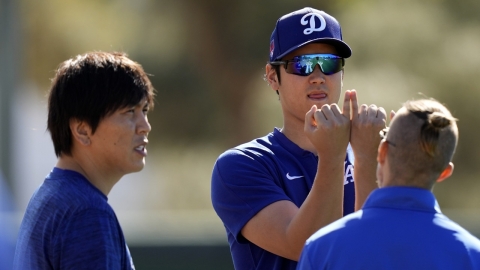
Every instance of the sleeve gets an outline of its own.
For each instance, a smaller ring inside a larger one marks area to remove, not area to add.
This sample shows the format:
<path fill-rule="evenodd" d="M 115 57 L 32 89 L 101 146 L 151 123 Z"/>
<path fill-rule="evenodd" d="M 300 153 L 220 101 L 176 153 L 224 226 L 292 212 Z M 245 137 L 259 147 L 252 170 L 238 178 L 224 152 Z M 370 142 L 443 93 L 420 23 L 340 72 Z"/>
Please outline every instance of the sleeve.
<path fill-rule="evenodd" d="M 120 228 L 117 220 L 113 213 L 104 210 L 94 209 L 89 209 L 78 213 L 68 220 L 54 241 L 54 252 L 55 256 L 53 264 L 59 267 L 54 269 L 123 269 L 122 264 L 127 253 L 123 235 Z"/>
<path fill-rule="evenodd" d="M 232 149 L 227 151 L 219 157 L 214 166 L 212 175 L 211 194 L 213 207 L 225 226 L 235 237 L 240 242 L 246 241 L 240 234 L 242 228 L 250 219 L 262 209 L 275 201 L 284 200 L 290 200 L 280 185 L 275 172 L 275 164 L 264 155 L 257 152 Z"/>
<path fill-rule="evenodd" d="M 355 243 L 352 244 L 352 239 L 355 239 L 356 232 L 345 228 L 348 226 L 352 226 L 351 224 L 347 225 L 350 221 L 358 219 L 362 217 L 362 209 L 353 214 L 335 221 L 319 229 L 307 239 L 304 246 L 297 266 L 297 270 L 324 269 L 322 270 L 333 269 L 350 269 L 348 263 L 354 261 L 351 253 L 347 252 Z M 350 260 L 344 260 L 347 253 Z M 357 232 L 361 232 L 364 230 L 357 228 Z"/>
<path fill-rule="evenodd" d="M 306 249 L 306 247 L 304 247 L 304 249 L 301 254 L 301 256 L 299 260 L 297 265 L 296 270 L 313 270 L 309 257 L 309 253 Z M 318 267 L 315 269 L 323 269 L 319 267 Z"/>
<path fill-rule="evenodd" d="M 307 239 L 296 268 L 298 270 L 328 269 L 332 269 L 328 262 L 333 259 L 330 257 L 331 252 L 330 247 L 330 243 L 321 240 L 324 239 L 315 239 L 315 233 L 311 238 Z"/>

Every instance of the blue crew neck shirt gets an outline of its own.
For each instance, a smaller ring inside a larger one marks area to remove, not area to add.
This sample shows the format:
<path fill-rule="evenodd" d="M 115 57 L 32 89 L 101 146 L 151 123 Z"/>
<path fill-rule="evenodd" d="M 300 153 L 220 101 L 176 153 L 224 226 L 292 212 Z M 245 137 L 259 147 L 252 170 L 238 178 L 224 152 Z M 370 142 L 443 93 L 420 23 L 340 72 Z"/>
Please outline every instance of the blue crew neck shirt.
<path fill-rule="evenodd" d="M 27 269 L 45 270 L 68 269 L 135 269 L 120 225 L 113 210 L 107 201 L 107 197 L 87 180 L 83 175 L 73 171 L 54 168 L 33 195 L 28 205 L 20 227 L 14 261 L 14 269 L 22 270 Z"/>
<path fill-rule="evenodd" d="M 320 269 L 324 270 L 357 269 L 389 269 L 393 270 L 416 269 L 429 269 L 444 270 L 460 269 L 464 270 L 475 269 L 480 269 L 480 240 L 441 213 L 439 206 L 432 192 L 424 189 L 407 187 L 388 187 L 374 190 L 367 199 L 362 209 L 322 228 L 308 239 L 302 253 L 297 269 L 302 270 Z"/>
<path fill-rule="evenodd" d="M 226 151 L 217 159 L 212 172 L 211 194 L 213 207 L 225 226 L 234 265 L 236 270 L 251 269 L 295 269 L 298 262 L 278 256 L 263 249 L 250 242 L 242 236 L 241 230 L 248 221 L 261 210 L 267 206 L 277 201 L 286 200 L 293 202 L 299 208 L 311 190 L 317 171 L 319 161 L 317 156 L 312 153 L 301 148 L 290 140 L 276 128 L 273 132 L 265 136 Z M 349 146 L 345 159 L 344 190 L 344 215 L 354 212 L 355 197 L 353 173 L 354 157 Z"/>

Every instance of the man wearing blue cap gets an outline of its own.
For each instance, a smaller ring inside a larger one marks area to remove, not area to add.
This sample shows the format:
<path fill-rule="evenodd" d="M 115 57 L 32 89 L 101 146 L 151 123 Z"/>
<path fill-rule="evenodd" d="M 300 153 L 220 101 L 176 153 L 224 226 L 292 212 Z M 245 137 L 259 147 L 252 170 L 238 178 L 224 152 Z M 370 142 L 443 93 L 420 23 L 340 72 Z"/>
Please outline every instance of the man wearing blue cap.
<path fill-rule="evenodd" d="M 295 269 L 303 246 L 307 238 L 320 228 L 360 208 L 370 192 L 376 188 L 375 175 L 377 150 L 380 140 L 379 131 L 385 127 L 386 114 L 384 109 L 365 105 L 358 107 L 355 90 L 345 92 L 342 111 L 338 105 L 342 88 L 344 59 L 351 56 L 351 49 L 343 40 L 340 26 L 336 19 L 322 11 L 311 8 L 305 8 L 286 15 L 278 20 L 270 40 L 270 60 L 266 67 L 265 79 L 278 94 L 283 114 L 283 127 L 274 129 L 272 133 L 224 152 L 218 159 L 213 170 L 211 192 L 213 207 L 225 225 L 235 269 Z"/>
<path fill-rule="evenodd" d="M 439 206 L 432 191 L 434 185 L 448 178 L 453 172 L 452 158 L 458 141 L 458 130 L 455 119 L 446 107 L 434 100 L 416 100 L 405 103 L 392 120 L 390 128 L 382 131 L 383 139 L 379 146 L 377 176 L 379 188 L 371 193 L 361 210 L 344 217 L 321 229 L 308 239 L 298 265 L 298 270 L 319 269 L 325 270 L 344 269 L 446 269 L 480 269 L 480 240 L 441 213 Z"/>

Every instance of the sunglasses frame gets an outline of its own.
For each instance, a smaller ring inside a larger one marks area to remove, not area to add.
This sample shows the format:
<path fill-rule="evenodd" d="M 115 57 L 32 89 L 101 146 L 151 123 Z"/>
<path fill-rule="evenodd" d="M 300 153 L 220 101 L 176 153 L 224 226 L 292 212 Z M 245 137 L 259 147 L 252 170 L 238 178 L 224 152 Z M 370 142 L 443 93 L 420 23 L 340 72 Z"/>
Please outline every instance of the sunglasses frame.
<path fill-rule="evenodd" d="M 303 55 L 301 55 L 295 56 L 292 60 L 278 61 L 274 61 L 269 63 L 272 65 L 283 65 L 285 69 L 285 70 L 288 74 L 292 74 L 300 76 L 308 76 L 312 74 L 317 64 L 318 64 L 322 73 L 326 75 L 331 75 L 339 72 L 344 69 L 343 68 L 345 64 L 345 60 L 344 58 L 334 54 L 307 54 Z M 294 73 L 288 72 L 287 67 L 289 63 L 295 63 L 303 59 L 300 58 L 307 56 L 310 58 L 314 58 L 333 59 L 341 59 L 342 61 L 342 68 L 339 70 L 335 72 L 331 73 L 325 73 L 323 70 L 321 65 L 317 62 L 312 69 L 313 70 L 309 73 L 305 74 Z"/>
<path fill-rule="evenodd" d="M 384 129 L 380 130 L 379 134 L 382 140 L 383 140 L 389 144 L 395 147 L 396 147 L 396 144 L 388 140 L 387 139 L 387 134 L 389 130 L 389 127 L 385 127 Z"/>

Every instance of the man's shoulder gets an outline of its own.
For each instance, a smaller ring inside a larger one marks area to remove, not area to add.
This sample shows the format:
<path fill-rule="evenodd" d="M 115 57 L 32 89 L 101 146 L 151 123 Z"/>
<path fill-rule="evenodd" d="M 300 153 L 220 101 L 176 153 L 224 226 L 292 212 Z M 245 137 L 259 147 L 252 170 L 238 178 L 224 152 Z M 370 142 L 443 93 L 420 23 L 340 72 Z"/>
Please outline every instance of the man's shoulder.
<path fill-rule="evenodd" d="M 107 203 L 107 197 L 97 188 L 84 176 L 77 172 L 65 170 L 61 173 L 51 173 L 45 180 L 44 184 L 46 189 L 50 189 L 55 191 L 58 199 L 66 199 L 70 201 L 72 199 L 81 201 L 85 203 L 92 201 L 96 204 L 102 205 L 103 202 Z"/>
<path fill-rule="evenodd" d="M 70 215 L 84 211 L 100 211 L 109 212 L 112 208 L 108 205 L 106 196 L 103 194 L 84 178 L 73 175 L 60 175 L 50 174 L 45 180 L 39 188 L 33 195 L 27 208 L 27 213 L 30 209 L 36 215 L 59 215 L 63 216 Z"/>
<path fill-rule="evenodd" d="M 351 222 L 357 220 L 362 220 L 363 210 L 360 210 L 345 216 L 335 221 L 320 229 L 307 239 L 307 244 L 322 240 L 322 241 L 327 239 L 331 237 L 343 236 L 348 237 L 347 231 L 356 231 L 356 224 Z M 347 225 L 348 222 L 348 227 Z"/>
<path fill-rule="evenodd" d="M 275 146 L 277 142 L 276 135 L 275 137 L 274 133 L 269 133 L 267 135 L 253 139 L 253 140 L 243 143 L 235 147 L 231 148 L 232 149 L 244 150 L 245 149 L 267 149 L 271 148 Z"/>
<path fill-rule="evenodd" d="M 436 227 L 441 229 L 447 236 L 447 239 L 453 233 L 456 235 L 455 242 L 463 242 L 464 246 L 475 250 L 480 256 L 480 239 L 474 235 L 468 230 L 444 214 L 442 213 L 437 213 L 434 218 L 433 223 Z"/>
<path fill-rule="evenodd" d="M 278 138 L 273 132 L 261 137 L 259 137 L 248 142 L 246 142 L 231 148 L 223 152 L 219 157 L 219 159 L 225 158 L 229 159 L 241 156 L 262 157 L 270 155 L 276 155 L 274 154 L 285 149 L 278 143 Z"/>
<path fill-rule="evenodd" d="M 276 165 L 278 163 L 282 161 L 282 157 L 288 156 L 282 153 L 285 151 L 270 134 L 266 136 L 258 138 L 249 142 L 238 145 L 223 152 L 216 161 L 214 166 L 215 168 L 223 171 L 225 170 L 229 171 L 244 170 L 249 168 L 254 169 L 269 168 Z"/>

